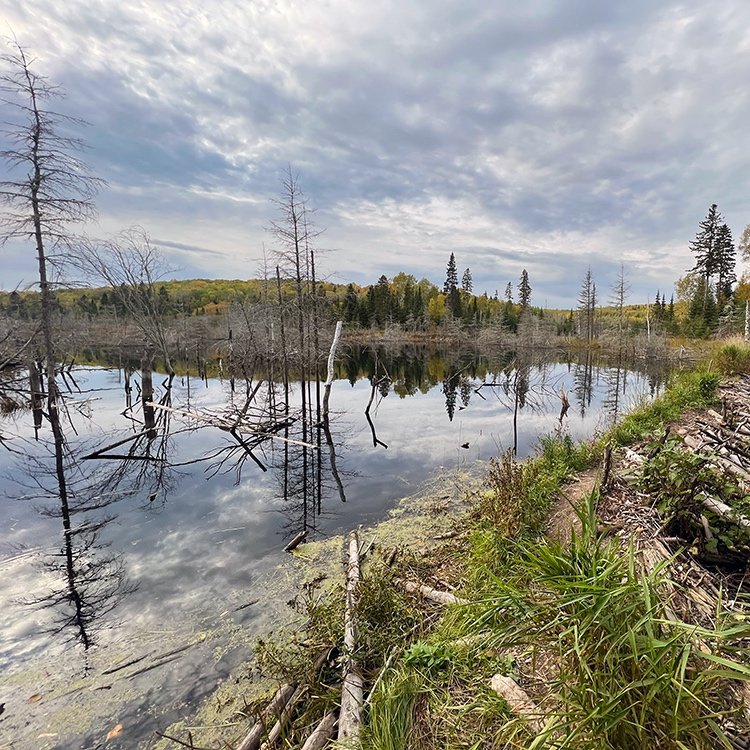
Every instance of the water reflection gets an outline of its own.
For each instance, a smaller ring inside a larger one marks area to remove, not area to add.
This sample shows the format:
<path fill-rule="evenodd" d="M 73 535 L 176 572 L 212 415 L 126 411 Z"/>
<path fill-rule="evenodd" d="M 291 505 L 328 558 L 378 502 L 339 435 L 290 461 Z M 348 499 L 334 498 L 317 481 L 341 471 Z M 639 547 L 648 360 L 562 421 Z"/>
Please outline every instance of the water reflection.
<path fill-rule="evenodd" d="M 180 608 L 190 621 L 234 596 L 246 603 L 257 571 L 278 566 L 283 544 L 301 531 L 316 539 L 379 517 L 439 467 L 467 468 L 509 446 L 521 456 L 531 453 L 539 433 L 559 428 L 580 439 L 630 405 L 634 397 L 659 391 L 666 373 L 627 361 L 607 362 L 588 351 L 553 360 L 503 350 L 493 358 L 414 347 L 396 351 L 380 348 L 351 348 L 339 354 L 329 416 L 320 411 L 320 379 L 287 380 L 281 370 L 245 371 L 235 361 L 224 383 L 208 377 L 205 362 L 198 379 L 186 373 L 171 379 L 151 370 L 149 359 L 125 358 L 118 373 L 74 368 L 67 374 L 68 439 L 58 457 L 43 424 L 35 443 L 33 414 L 16 410 L 4 418 L 0 433 L 25 459 L 0 449 L 0 463 L 15 477 L 5 490 L 15 500 L 0 510 L 0 519 L 8 540 L 34 545 L 37 558 L 43 555 L 44 577 L 23 577 L 27 600 L 45 608 L 43 624 L 28 623 L 24 637 L 41 628 L 70 636 L 86 647 L 95 641 L 101 626 L 123 621 L 122 630 L 130 634 L 136 627 L 158 629 Z M 10 665 L 21 636 L 13 629 L 26 615 L 15 612 L 1 621 Z M 29 392 L 29 372 L 0 377 L 0 393 Z M 62 464 L 67 492 L 64 503 L 55 467 Z M 6 576 L 0 594 L 20 593 Z M 571 411 L 564 413 L 562 395 L 570 393 Z"/>

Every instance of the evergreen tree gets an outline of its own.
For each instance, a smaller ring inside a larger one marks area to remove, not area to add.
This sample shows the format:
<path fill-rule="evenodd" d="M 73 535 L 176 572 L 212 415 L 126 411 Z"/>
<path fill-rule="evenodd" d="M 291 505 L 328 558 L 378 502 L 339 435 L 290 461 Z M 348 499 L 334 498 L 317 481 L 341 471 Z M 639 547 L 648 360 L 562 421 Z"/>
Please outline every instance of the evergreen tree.
<path fill-rule="evenodd" d="M 443 289 L 444 294 L 449 295 L 451 291 L 458 288 L 458 276 L 456 263 L 454 253 L 451 252 L 446 271 L 446 278 Z"/>
<path fill-rule="evenodd" d="M 470 294 L 473 290 L 473 284 L 472 275 L 470 270 L 467 266 L 463 274 L 461 287 L 462 291 Z"/>
<path fill-rule="evenodd" d="M 578 299 L 578 305 L 579 335 L 590 343 L 594 337 L 594 317 L 596 302 L 596 288 L 593 282 L 590 267 L 585 274 L 581 290 Z"/>
<path fill-rule="evenodd" d="M 513 293 L 512 284 L 510 281 L 506 284 L 505 293 L 505 297 L 506 301 L 512 303 L 513 299 Z M 497 291 L 496 293 L 496 299 L 497 297 Z"/>
<path fill-rule="evenodd" d="M 519 295 L 519 301 L 523 309 L 528 308 L 531 298 L 531 289 L 528 276 L 526 269 L 523 269 L 520 280 L 518 289 Z"/>
<path fill-rule="evenodd" d="M 359 317 L 358 302 L 358 296 L 351 282 L 347 287 L 344 299 L 343 316 L 345 322 L 357 322 Z"/>
<path fill-rule="evenodd" d="M 698 272 L 703 276 L 705 281 L 704 290 L 707 295 L 710 290 L 711 279 L 718 271 L 719 266 L 716 242 L 722 217 L 718 211 L 717 204 L 712 204 L 705 219 L 699 223 L 699 230 L 695 239 L 690 244 L 691 251 L 695 254 L 696 264 L 692 270 Z"/>
<path fill-rule="evenodd" d="M 717 231 L 715 242 L 716 270 L 717 278 L 717 296 L 721 303 L 729 299 L 732 293 L 732 287 L 736 280 L 735 268 L 736 264 L 736 254 L 731 231 L 727 224 L 722 224 Z"/>

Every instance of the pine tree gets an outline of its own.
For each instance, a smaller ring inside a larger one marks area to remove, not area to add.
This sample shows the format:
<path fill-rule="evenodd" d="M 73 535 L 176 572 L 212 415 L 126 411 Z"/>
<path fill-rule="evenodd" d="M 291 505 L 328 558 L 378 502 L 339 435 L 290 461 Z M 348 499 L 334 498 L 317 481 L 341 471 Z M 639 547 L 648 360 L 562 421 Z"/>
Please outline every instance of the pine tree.
<path fill-rule="evenodd" d="M 472 275 L 470 269 L 467 267 L 464 272 L 462 278 L 462 282 L 461 287 L 462 291 L 468 293 L 472 293 L 473 289 L 473 284 Z"/>
<path fill-rule="evenodd" d="M 512 283 L 509 281 L 506 286 L 505 291 L 505 298 L 507 302 L 512 303 L 513 299 L 513 292 Z M 495 296 L 497 300 L 497 291 Z"/>
<path fill-rule="evenodd" d="M 526 269 L 523 269 L 518 287 L 519 297 L 519 301 L 523 309 L 527 308 L 530 302 L 531 296 L 531 289 L 528 276 Z"/>

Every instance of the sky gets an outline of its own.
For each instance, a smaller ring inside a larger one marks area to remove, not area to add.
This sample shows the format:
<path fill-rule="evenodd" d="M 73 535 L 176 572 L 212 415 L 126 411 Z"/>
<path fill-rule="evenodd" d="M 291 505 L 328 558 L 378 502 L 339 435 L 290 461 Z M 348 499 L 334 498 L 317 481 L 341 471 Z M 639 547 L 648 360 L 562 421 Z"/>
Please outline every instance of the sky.
<path fill-rule="evenodd" d="M 600 0 L 377 0 L 215 0 L 211 1 L 0 0 L 0 34 L 13 34 L 35 59 L 34 69 L 67 91 L 55 108 L 89 123 L 78 133 L 91 147 L 84 157 L 92 172 L 108 182 L 97 198 L 98 220 L 85 231 L 101 237 L 135 225 L 143 227 L 163 253 L 169 278 L 252 278 L 275 249 L 268 227 L 277 217 L 284 170 L 292 168 L 314 214 L 323 273 L 332 281 L 367 284 L 402 271 L 442 284 L 451 251 L 460 270 L 471 268 L 475 292 L 495 293 L 528 269 L 534 305 L 573 307 L 584 273 L 590 266 L 601 299 L 607 296 L 622 262 L 634 303 L 672 290 L 674 281 L 694 264 L 688 247 L 711 203 L 716 203 L 737 239 L 750 219 L 750 87 L 750 3 L 744 0 L 708 3 L 704 0 L 604 2 Z M 10 243 L 0 250 L 0 289 L 34 282 L 34 249 Z"/>

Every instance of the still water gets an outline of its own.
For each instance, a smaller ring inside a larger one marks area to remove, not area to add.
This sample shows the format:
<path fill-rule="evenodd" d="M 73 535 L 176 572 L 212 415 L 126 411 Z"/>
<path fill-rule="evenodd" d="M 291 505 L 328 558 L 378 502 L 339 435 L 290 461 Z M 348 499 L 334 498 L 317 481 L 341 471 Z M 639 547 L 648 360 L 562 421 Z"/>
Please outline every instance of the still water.
<path fill-rule="evenodd" d="M 590 358 L 545 362 L 504 354 L 495 361 L 415 350 L 389 356 L 353 350 L 343 353 L 331 395 L 330 430 L 319 429 L 315 385 L 306 387 L 309 407 L 304 420 L 298 408 L 285 410 L 281 387 L 270 388 L 260 373 L 251 384 L 178 377 L 171 383 L 154 373 L 155 428 L 145 430 L 139 373 L 107 368 L 76 368 L 67 377 L 65 471 L 69 488 L 70 531 L 65 534 L 49 431 L 44 424 L 36 440 L 31 412 L 15 411 L 0 422 L 0 486 L 5 494 L 0 504 L 0 748 L 103 748 L 105 735 L 118 722 L 128 729 L 122 738 L 109 739 L 106 748 L 150 746 L 155 731 L 184 716 L 249 656 L 253 638 L 285 618 L 285 601 L 292 586 L 286 571 L 284 545 L 302 529 L 314 540 L 377 521 L 437 471 L 480 470 L 483 462 L 509 448 L 529 456 L 540 435 L 559 430 L 579 440 L 607 427 L 618 413 L 660 390 L 664 372 L 607 366 Z M 229 427 L 254 420 L 277 435 L 268 441 Z M 300 402 L 300 382 L 290 384 L 289 404 Z M 561 420 L 561 390 L 570 398 L 570 408 Z"/>

